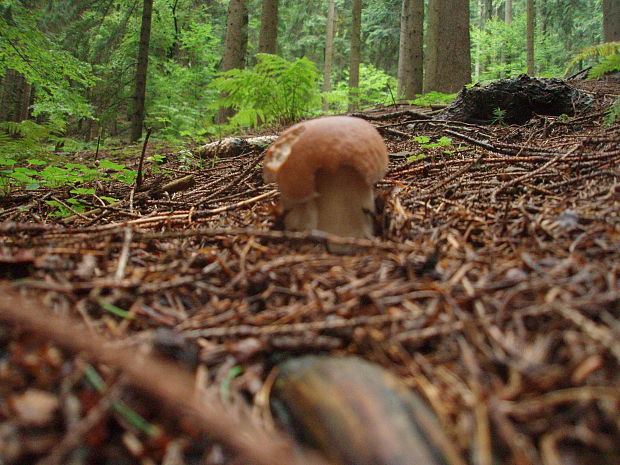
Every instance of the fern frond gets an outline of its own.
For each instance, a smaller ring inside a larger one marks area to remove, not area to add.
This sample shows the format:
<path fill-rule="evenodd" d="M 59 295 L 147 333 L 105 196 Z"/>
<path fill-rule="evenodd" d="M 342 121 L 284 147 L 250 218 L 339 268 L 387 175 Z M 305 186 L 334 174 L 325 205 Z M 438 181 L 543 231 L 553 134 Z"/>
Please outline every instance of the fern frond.
<path fill-rule="evenodd" d="M 566 75 L 574 65 L 580 61 L 590 58 L 601 57 L 609 57 L 620 53 L 620 41 L 613 42 L 610 42 L 594 45 L 583 49 L 567 64 Z"/>
<path fill-rule="evenodd" d="M 607 73 L 620 70 L 620 54 L 616 54 L 605 58 L 599 65 L 593 67 L 590 72 L 590 76 L 593 78 L 598 78 Z"/>
<path fill-rule="evenodd" d="M 618 121 L 620 121 L 620 96 L 610 108 L 610 111 L 606 118 L 605 124 L 610 125 Z"/>

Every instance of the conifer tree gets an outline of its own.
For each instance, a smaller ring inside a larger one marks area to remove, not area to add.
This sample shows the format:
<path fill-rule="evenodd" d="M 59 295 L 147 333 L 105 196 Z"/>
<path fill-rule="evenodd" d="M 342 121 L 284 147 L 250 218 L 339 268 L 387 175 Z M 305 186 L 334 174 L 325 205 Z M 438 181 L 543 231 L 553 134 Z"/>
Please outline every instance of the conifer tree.
<path fill-rule="evenodd" d="M 132 119 L 131 141 L 134 142 L 141 138 L 144 121 L 145 111 L 145 100 L 147 80 L 148 59 L 150 42 L 153 0 L 144 0 L 143 5 L 142 19 L 139 46 L 135 80 L 134 111 Z"/>

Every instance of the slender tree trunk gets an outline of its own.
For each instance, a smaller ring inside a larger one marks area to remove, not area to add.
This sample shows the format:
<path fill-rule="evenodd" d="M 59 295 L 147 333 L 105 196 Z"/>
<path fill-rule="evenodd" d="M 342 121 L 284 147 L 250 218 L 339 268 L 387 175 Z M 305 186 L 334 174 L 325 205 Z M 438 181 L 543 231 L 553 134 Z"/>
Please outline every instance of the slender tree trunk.
<path fill-rule="evenodd" d="M 535 76 L 534 38 L 535 40 L 535 7 L 534 0 L 527 0 L 527 73 L 531 76 Z"/>
<path fill-rule="evenodd" d="M 349 111 L 353 111 L 357 110 L 358 106 L 357 100 L 359 95 L 359 70 L 361 58 L 361 16 L 362 4 L 361 0 L 352 0 L 352 19 L 351 26 L 350 49 L 349 90 Z"/>
<path fill-rule="evenodd" d="M 261 21 L 258 52 L 263 53 L 276 54 L 277 46 L 278 18 L 278 8 L 279 0 L 263 0 L 262 4 Z"/>
<path fill-rule="evenodd" d="M 609 42 L 620 41 L 620 0 L 602 0 L 603 20 L 603 42 Z"/>
<path fill-rule="evenodd" d="M 403 0 L 401 13 L 400 36 L 398 71 L 398 97 L 410 100 L 414 99 L 416 94 L 421 94 L 423 86 L 423 36 L 424 4 L 424 0 Z"/>
<path fill-rule="evenodd" d="M 135 84 L 134 109 L 132 120 L 131 141 L 134 142 L 141 138 L 144 121 L 145 111 L 145 100 L 147 80 L 148 59 L 150 40 L 153 0 L 144 0 L 143 5 L 143 11 L 140 38 L 137 64 Z"/>
<path fill-rule="evenodd" d="M 240 69 L 244 67 L 245 54 L 247 47 L 247 31 L 248 17 L 246 0 L 230 0 L 229 4 L 225 39 L 224 46 L 224 54 L 221 66 L 222 71 L 228 71 L 232 69 Z M 226 122 L 234 113 L 232 109 L 227 107 L 221 107 L 216 118 L 217 123 L 222 124 Z"/>
<path fill-rule="evenodd" d="M 0 101 L 0 120 L 1 122 L 13 120 L 13 110 L 15 107 L 15 95 L 16 83 L 18 82 L 19 74 L 14 70 L 8 68 L 2 82 L 2 97 Z"/>
<path fill-rule="evenodd" d="M 480 76 L 481 68 L 481 47 L 479 41 L 476 47 L 475 51 L 474 68 L 474 81 L 478 81 Z M 485 5 L 483 0 L 478 0 L 478 11 L 479 15 L 478 20 L 478 26 L 481 31 L 484 27 L 485 21 Z"/>
<path fill-rule="evenodd" d="M 427 42 L 425 61 L 426 66 L 424 76 L 424 92 L 436 91 L 447 93 L 453 93 L 459 91 L 463 86 L 471 81 L 471 66 L 469 20 L 469 0 L 429 0 Z"/>
<path fill-rule="evenodd" d="M 335 26 L 335 5 L 334 0 L 328 0 L 328 8 L 326 28 L 326 38 L 323 77 L 323 83 L 322 90 L 325 94 L 331 91 L 331 78 L 333 59 L 334 32 Z M 323 111 L 327 112 L 329 108 L 329 104 L 325 98 L 323 98 Z"/>
<path fill-rule="evenodd" d="M 483 6 L 482 17 L 485 23 L 493 17 L 493 9 L 492 0 L 482 0 Z"/>
<path fill-rule="evenodd" d="M 20 88 L 20 96 L 17 114 L 17 121 L 21 122 L 22 121 L 29 119 L 30 113 L 30 105 L 32 93 L 32 85 L 22 78 L 22 82 Z"/>
<path fill-rule="evenodd" d="M 505 3 L 505 23 L 509 25 L 512 23 L 513 11 L 512 4 L 512 0 L 506 0 Z"/>

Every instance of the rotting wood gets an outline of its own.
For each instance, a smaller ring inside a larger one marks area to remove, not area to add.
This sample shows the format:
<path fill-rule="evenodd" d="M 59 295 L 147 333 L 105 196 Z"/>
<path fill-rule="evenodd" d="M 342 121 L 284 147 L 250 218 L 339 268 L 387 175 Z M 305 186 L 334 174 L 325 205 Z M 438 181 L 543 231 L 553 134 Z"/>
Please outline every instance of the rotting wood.
<path fill-rule="evenodd" d="M 247 138 L 232 137 L 219 140 L 202 146 L 193 150 L 193 153 L 200 158 L 227 157 L 234 156 L 257 149 L 266 149 L 276 138 L 276 136 L 260 136 Z"/>

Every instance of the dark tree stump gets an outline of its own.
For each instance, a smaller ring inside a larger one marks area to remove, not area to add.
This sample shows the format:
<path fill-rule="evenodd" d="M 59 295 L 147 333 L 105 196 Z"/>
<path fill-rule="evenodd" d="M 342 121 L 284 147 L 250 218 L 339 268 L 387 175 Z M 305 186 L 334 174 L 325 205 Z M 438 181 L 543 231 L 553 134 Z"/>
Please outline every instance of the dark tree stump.
<path fill-rule="evenodd" d="M 458 95 L 454 102 L 438 115 L 439 119 L 459 121 L 477 124 L 490 124 L 497 121 L 499 117 L 493 112 L 499 108 L 504 112 L 500 121 L 509 124 L 523 124 L 535 115 L 571 115 L 591 103 L 591 98 L 588 94 L 572 88 L 562 80 L 557 78 L 545 79 L 533 78 L 524 73 L 516 78 L 499 80 L 485 86 L 476 85 L 470 88 L 463 88 Z"/>

